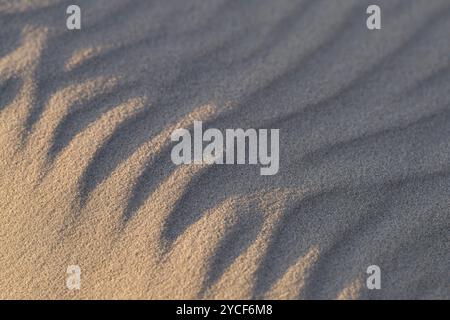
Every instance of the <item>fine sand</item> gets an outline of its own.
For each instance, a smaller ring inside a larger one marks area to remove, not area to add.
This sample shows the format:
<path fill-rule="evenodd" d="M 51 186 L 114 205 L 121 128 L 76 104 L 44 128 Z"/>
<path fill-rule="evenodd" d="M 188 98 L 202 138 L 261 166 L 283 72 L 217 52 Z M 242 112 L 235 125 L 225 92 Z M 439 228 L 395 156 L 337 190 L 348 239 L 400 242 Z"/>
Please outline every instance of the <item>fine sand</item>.
<path fill-rule="evenodd" d="M 333 299 L 450 299 L 450 0 L 247 0 L 243 1 L 205 0 L 154 1 L 144 0 L 0 0 L 0 298 L 87 299 L 125 298 L 152 299 L 170 298 Z M 170 136 L 175 128 L 191 128 L 194 120 L 200 120 L 209 128 L 280 128 L 280 170 L 275 176 L 261 176 L 258 165 L 173 165 Z M 66 27 L 66 7 L 74 2 L 82 8 L 82 30 L 69 32 Z M 369 31 L 366 26 L 368 4 L 382 5 L 382 31 Z M 381 267 L 381 290 L 366 289 L 367 269 L 371 264 Z M 81 266 L 81 290 L 66 289 L 67 266 Z"/>

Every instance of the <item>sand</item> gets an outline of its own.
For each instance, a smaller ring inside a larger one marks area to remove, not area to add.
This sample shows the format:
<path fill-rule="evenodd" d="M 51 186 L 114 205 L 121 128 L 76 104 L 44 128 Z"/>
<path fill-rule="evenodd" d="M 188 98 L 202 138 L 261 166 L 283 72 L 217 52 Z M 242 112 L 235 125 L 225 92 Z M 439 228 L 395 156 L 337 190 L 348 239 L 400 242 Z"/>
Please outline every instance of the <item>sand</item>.
<path fill-rule="evenodd" d="M 155 1 L 139 0 L 0 0 L 0 299 L 10 299 L 450 299 L 450 2 L 446 0 L 341 0 Z M 261 176 L 257 165 L 174 165 L 170 159 L 172 130 L 191 127 L 194 119 L 211 128 L 280 128 L 280 169 L 275 176 Z M 378 4 L 382 7 L 382 30 L 370 32 L 365 25 L 367 5 Z M 82 30 L 67 31 L 65 8 L 75 2 L 82 8 Z M 381 290 L 366 288 L 367 266 L 378 265 L 381 270 Z M 81 290 L 66 288 L 67 266 L 81 266 Z"/>

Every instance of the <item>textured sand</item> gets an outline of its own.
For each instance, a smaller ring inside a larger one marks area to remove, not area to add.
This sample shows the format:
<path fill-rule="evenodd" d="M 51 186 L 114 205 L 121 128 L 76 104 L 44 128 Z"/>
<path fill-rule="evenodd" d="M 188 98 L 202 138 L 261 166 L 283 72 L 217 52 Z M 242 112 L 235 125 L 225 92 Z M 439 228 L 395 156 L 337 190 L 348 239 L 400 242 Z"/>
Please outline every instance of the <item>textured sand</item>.
<path fill-rule="evenodd" d="M 250 298 L 309 299 L 450 298 L 450 2 L 446 0 L 310 0 L 180 1 L 116 0 L 0 0 L 0 298 Z M 174 166 L 170 159 L 170 134 L 175 128 L 190 127 L 195 119 L 204 121 L 205 126 L 217 128 L 280 128 L 280 172 L 274 176 L 259 176 L 259 166 Z M 65 30 L 65 8 L 74 2 L 82 7 L 82 31 Z M 382 31 L 367 31 L 365 10 L 368 4 L 382 4 Z M 81 291 L 70 291 L 65 287 L 66 267 L 74 263 L 82 268 Z M 365 285 L 367 266 L 377 264 L 382 270 L 382 290 L 368 290 Z"/>

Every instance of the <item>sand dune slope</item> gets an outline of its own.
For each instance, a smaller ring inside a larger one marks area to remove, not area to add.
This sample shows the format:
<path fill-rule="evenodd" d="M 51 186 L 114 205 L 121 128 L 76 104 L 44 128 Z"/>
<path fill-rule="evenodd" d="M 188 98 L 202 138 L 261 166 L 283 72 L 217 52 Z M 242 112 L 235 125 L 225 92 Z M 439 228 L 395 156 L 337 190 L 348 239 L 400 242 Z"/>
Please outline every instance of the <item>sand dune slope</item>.
<path fill-rule="evenodd" d="M 57 0 L 27 1 L 0 0 L 0 298 L 66 299 L 107 298 L 382 299 L 387 298 L 450 299 L 450 249 L 450 2 L 446 0 L 376 0 L 370 1 L 284 0 L 212 1 L 76 0 L 82 9 L 82 30 L 69 32 L 65 25 L 65 8 L 74 1 Z M 174 165 L 171 160 L 171 133 L 177 128 L 191 128 L 194 120 L 202 120 L 206 128 L 280 128 L 280 170 L 275 176 L 261 176 L 257 165 Z M 373 32 L 364 27 L 368 3 L 381 4 L 383 29 Z M 81 290 L 68 290 L 65 285 L 67 265 L 79 265 L 82 271 Z M 382 290 L 366 289 L 366 268 L 371 265 L 381 266 Z"/>

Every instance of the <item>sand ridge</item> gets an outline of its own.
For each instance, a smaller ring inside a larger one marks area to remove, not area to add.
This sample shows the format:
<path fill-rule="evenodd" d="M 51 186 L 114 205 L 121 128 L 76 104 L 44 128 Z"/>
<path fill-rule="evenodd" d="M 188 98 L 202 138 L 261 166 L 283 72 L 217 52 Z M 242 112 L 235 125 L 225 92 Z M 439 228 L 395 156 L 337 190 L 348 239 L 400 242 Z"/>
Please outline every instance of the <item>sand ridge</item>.
<path fill-rule="evenodd" d="M 449 299 L 450 251 L 450 71 L 450 3 L 446 0 L 377 0 L 369 1 L 287 0 L 212 1 L 78 0 L 83 16 L 82 31 L 68 31 L 65 26 L 65 11 L 71 0 L 0 1 L 0 238 L 0 298 L 46 299 L 180 299 L 388 299 Z M 195 121 L 202 121 L 205 128 L 277 128 L 280 133 L 280 171 L 271 177 L 260 176 L 258 168 L 246 165 L 174 165 L 171 160 L 171 133 L 178 128 L 192 128 Z M 372 32 L 365 28 L 365 7 L 375 2 L 383 8 L 383 30 Z M 377 264 L 382 270 L 382 290 L 368 290 L 365 286 L 367 266 Z M 67 265 L 80 265 L 82 272 L 81 290 L 68 290 L 65 285 Z"/>

